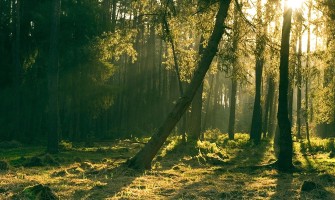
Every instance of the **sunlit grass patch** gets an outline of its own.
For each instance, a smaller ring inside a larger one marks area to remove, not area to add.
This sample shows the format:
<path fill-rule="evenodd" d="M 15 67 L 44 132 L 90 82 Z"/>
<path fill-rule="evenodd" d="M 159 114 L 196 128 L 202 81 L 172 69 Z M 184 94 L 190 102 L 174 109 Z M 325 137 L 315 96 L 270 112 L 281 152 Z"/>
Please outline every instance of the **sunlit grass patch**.
<path fill-rule="evenodd" d="M 228 136 L 217 132 L 212 134 L 212 139 L 208 138 L 204 141 L 182 143 L 181 136 L 171 136 L 162 150 L 153 163 L 153 170 L 141 172 L 129 169 L 122 164 L 125 160 L 135 154 L 143 145 L 141 141 L 131 140 L 97 143 L 89 147 L 73 144 L 72 149 L 64 151 L 57 155 L 50 155 L 54 158 L 61 159 L 60 166 L 24 167 L 12 167 L 7 173 L 0 173 L 0 189 L 6 192 L 0 193 L 0 199 L 5 199 L 18 193 L 28 186 L 39 184 L 47 185 L 62 199 L 226 199 L 279 199 L 290 198 L 297 199 L 304 197 L 311 199 L 316 192 L 301 195 L 300 189 L 302 182 L 310 179 L 325 187 L 328 192 L 334 193 L 335 173 L 334 160 L 329 157 L 329 153 L 307 154 L 300 153 L 300 143 L 295 141 L 295 162 L 300 162 L 300 168 L 307 169 L 307 158 L 317 170 L 303 170 L 292 175 L 280 174 L 276 169 L 253 169 L 249 166 L 256 166 L 263 163 L 269 163 L 273 156 L 272 142 L 266 140 L 257 145 L 250 143 L 246 134 L 236 134 L 236 143 L 229 143 Z M 34 156 L 45 157 L 44 148 L 40 148 L 24 158 L 28 159 Z M 21 158 L 12 154 L 11 158 Z"/>

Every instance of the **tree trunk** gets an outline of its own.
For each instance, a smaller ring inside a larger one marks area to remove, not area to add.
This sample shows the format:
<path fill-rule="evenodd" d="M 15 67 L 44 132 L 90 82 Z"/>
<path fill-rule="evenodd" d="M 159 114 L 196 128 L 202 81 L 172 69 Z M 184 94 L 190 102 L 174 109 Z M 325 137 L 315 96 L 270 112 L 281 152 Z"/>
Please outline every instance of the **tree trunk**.
<path fill-rule="evenodd" d="M 58 148 L 59 127 L 59 123 L 58 92 L 58 43 L 59 23 L 61 4 L 61 0 L 53 0 L 52 5 L 52 17 L 50 41 L 49 57 L 48 76 L 48 90 L 49 94 L 48 107 L 48 112 L 49 116 L 48 121 L 49 126 L 48 133 L 48 138 L 47 153 L 58 153 L 59 149 Z"/>
<path fill-rule="evenodd" d="M 234 14 L 233 18 L 234 22 L 233 27 L 232 45 L 232 49 L 234 57 L 232 60 L 232 72 L 233 72 L 231 80 L 231 93 L 229 107 L 230 105 L 230 111 L 228 129 L 228 135 L 230 140 L 234 140 L 235 124 L 236 103 L 237 85 L 237 77 L 236 73 L 237 57 L 237 53 L 239 38 L 239 27 L 238 10 L 239 10 L 238 6 L 238 1 L 235 1 L 234 10 Z"/>
<path fill-rule="evenodd" d="M 228 131 L 229 139 L 232 140 L 234 139 L 235 123 L 235 118 L 236 106 L 236 102 L 237 84 L 237 80 L 234 78 L 232 78 L 231 93 L 229 107 L 230 105 L 230 111 L 229 120 Z"/>
<path fill-rule="evenodd" d="M 306 67 L 305 92 L 305 114 L 306 136 L 308 143 L 309 146 L 311 146 L 310 140 L 309 127 L 309 101 L 308 97 L 309 85 L 309 73 L 310 55 L 310 44 L 311 34 L 310 25 L 312 6 L 312 1 L 309 1 L 308 14 L 308 25 L 307 32 L 308 36 L 307 43 L 307 50 Z"/>
<path fill-rule="evenodd" d="M 14 74 L 15 96 L 14 106 L 15 120 L 15 127 L 14 138 L 17 138 L 21 139 L 22 135 L 21 131 L 23 131 L 22 128 L 21 119 L 22 115 L 21 102 L 21 93 L 20 89 L 22 76 L 22 69 L 20 59 L 20 52 L 21 52 L 20 48 L 21 22 L 21 0 L 17 0 L 13 8 L 14 14 L 13 18 L 15 23 L 13 29 L 14 29 L 13 33 L 14 37 L 13 42 L 13 54 L 14 70 L 15 74 Z"/>
<path fill-rule="evenodd" d="M 196 140 L 201 139 L 201 127 L 202 107 L 202 103 L 203 83 L 202 83 L 196 93 L 192 102 L 191 118 L 189 123 L 190 123 L 191 128 L 190 129 L 190 135 L 191 139 Z M 203 43 L 204 39 L 202 35 L 201 37 L 199 47 L 199 55 L 201 58 L 203 51 Z"/>
<path fill-rule="evenodd" d="M 201 133 L 201 124 L 202 106 L 202 99 L 203 87 L 203 83 L 202 83 L 196 93 L 192 102 L 192 107 L 190 124 L 190 139 L 195 140 L 196 140 L 200 139 Z"/>
<path fill-rule="evenodd" d="M 281 171 L 290 171 L 293 167 L 292 161 L 293 153 L 293 148 L 291 130 L 291 124 L 288 117 L 288 101 L 287 97 L 288 91 L 288 87 L 289 79 L 288 81 L 289 73 L 288 67 L 289 65 L 289 55 L 290 37 L 291 23 L 292 13 L 292 9 L 285 7 L 284 12 L 284 17 L 283 21 L 282 34 L 280 56 L 280 73 L 279 96 L 278 111 L 277 115 L 280 132 L 279 141 L 278 169 Z"/>
<path fill-rule="evenodd" d="M 259 22 L 258 22 L 260 26 L 257 28 L 259 28 L 258 32 L 256 36 L 256 54 L 255 81 L 256 85 L 255 90 L 255 96 L 253 112 L 251 129 L 250 134 L 250 139 L 253 140 L 256 144 L 260 142 L 261 138 L 262 128 L 262 117 L 261 96 L 261 90 L 262 76 L 264 60 L 264 52 L 266 44 L 265 42 L 264 35 L 265 34 L 261 27 L 262 23 L 261 0 L 257 0 L 257 17 Z"/>
<path fill-rule="evenodd" d="M 298 31 L 297 29 L 299 36 L 299 40 L 298 44 L 299 44 L 298 48 L 297 61 L 297 115 L 297 138 L 301 138 L 301 109 L 302 91 L 301 92 L 302 84 L 302 76 L 301 72 L 302 64 L 302 17 L 298 16 L 299 23 L 298 27 L 299 25 Z"/>
<path fill-rule="evenodd" d="M 274 85 L 274 79 L 273 75 L 268 75 L 270 76 L 268 79 L 268 85 L 266 101 L 265 110 L 264 122 L 263 131 L 263 136 L 264 138 L 268 136 L 266 135 L 270 133 L 269 128 L 270 120 L 272 120 L 270 116 L 271 108 L 274 102 L 274 92 L 275 94 Z"/>
<path fill-rule="evenodd" d="M 221 0 L 219 10 L 216 16 L 216 20 L 214 28 L 212 34 L 209 39 L 208 44 L 200 61 L 193 77 L 190 84 L 182 97 L 178 101 L 166 119 L 163 124 L 158 130 L 151 138 L 145 146 L 132 158 L 127 162 L 128 166 L 132 168 L 139 169 L 151 169 L 151 163 L 153 159 L 166 140 L 170 133 L 187 109 L 191 103 L 194 96 L 201 84 L 217 51 L 218 46 L 223 34 L 225 28 L 224 26 L 224 22 L 227 16 L 230 2 L 232 0 Z"/>

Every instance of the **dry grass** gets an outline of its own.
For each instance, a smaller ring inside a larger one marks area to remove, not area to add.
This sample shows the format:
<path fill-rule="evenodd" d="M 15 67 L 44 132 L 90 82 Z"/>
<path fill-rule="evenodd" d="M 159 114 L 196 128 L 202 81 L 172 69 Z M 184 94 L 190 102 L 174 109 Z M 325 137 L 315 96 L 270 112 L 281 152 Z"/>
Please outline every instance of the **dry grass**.
<path fill-rule="evenodd" d="M 210 142 L 183 146 L 175 139 L 160 152 L 159 157 L 155 160 L 153 170 L 142 172 L 134 171 L 119 165 L 135 153 L 143 144 L 126 141 L 98 144 L 99 147 L 84 148 L 74 147 L 56 156 L 60 162 L 61 166 L 26 167 L 19 167 L 17 159 L 22 156 L 26 157 L 40 155 L 43 149 L 33 149 L 31 153 L 29 150 L 13 152 L 9 155 L 2 151 L 1 156 L 16 166 L 5 172 L 0 172 L 0 199 L 10 199 L 15 195 L 20 193 L 25 187 L 37 184 L 47 185 L 62 199 L 194 199 L 335 199 L 335 159 L 328 158 L 328 153 L 311 154 L 301 151 L 300 143 L 295 143 L 295 164 L 301 171 L 290 174 L 282 174 L 271 168 L 255 168 L 251 166 L 266 164 L 274 161 L 273 151 L 269 142 L 265 142 L 256 147 L 247 142 L 245 135 L 237 135 L 238 139 L 234 142 L 226 141 L 223 135 L 212 136 L 206 139 Z M 311 180 L 323 186 L 325 190 L 314 190 L 310 192 L 301 192 L 300 188 L 304 180 Z M 219 140 L 218 144 L 211 143 L 215 140 Z M 81 162 L 75 162 L 79 157 Z"/>

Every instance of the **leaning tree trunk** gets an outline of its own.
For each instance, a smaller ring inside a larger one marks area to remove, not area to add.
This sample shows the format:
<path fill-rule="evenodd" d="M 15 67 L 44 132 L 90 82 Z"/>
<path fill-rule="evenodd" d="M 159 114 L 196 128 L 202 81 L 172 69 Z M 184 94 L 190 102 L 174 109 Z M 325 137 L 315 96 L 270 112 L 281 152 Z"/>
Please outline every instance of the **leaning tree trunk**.
<path fill-rule="evenodd" d="M 278 113 L 277 115 L 280 132 L 279 141 L 279 154 L 277 163 L 279 171 L 290 171 L 293 167 L 292 161 L 293 153 L 293 148 L 291 130 L 291 124 L 288 117 L 288 100 L 287 96 L 288 92 L 288 87 L 289 79 L 288 81 L 289 73 L 288 67 L 289 63 L 289 57 L 290 35 L 291 27 L 292 9 L 285 7 L 284 12 L 284 18 L 282 30 L 282 34 L 280 56 L 280 75 L 279 94 Z"/>
<path fill-rule="evenodd" d="M 208 42 L 208 45 L 205 49 L 191 82 L 184 94 L 179 100 L 166 119 L 163 124 L 158 130 L 151 138 L 145 146 L 133 157 L 127 162 L 128 166 L 132 168 L 139 169 L 151 169 L 151 163 L 153 159 L 166 140 L 170 133 L 187 109 L 191 103 L 193 98 L 195 95 L 202 82 L 217 51 L 218 46 L 224 32 L 225 27 L 224 22 L 227 16 L 229 7 L 231 0 L 221 0 L 219 10 L 216 16 L 216 20 L 214 28 Z"/>
<path fill-rule="evenodd" d="M 49 95 L 48 106 L 48 116 L 49 114 L 48 123 L 48 137 L 47 152 L 52 153 L 56 153 L 60 150 L 58 148 L 59 126 L 58 93 L 58 41 L 59 23 L 61 4 L 61 0 L 53 0 L 52 7 L 52 22 L 50 40 L 49 58 L 48 75 L 48 91 Z"/>

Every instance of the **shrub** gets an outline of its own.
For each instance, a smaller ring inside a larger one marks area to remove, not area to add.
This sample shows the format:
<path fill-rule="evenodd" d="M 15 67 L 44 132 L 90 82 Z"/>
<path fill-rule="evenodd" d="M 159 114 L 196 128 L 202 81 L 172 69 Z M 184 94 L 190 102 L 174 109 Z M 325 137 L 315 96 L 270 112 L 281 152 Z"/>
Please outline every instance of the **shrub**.
<path fill-rule="evenodd" d="M 5 171 L 9 170 L 9 163 L 8 162 L 4 160 L 0 160 L 0 171 Z"/>
<path fill-rule="evenodd" d="M 61 142 L 60 140 L 59 147 L 60 149 L 65 150 L 71 150 L 73 147 L 72 142 L 67 141 L 63 140 Z"/>

